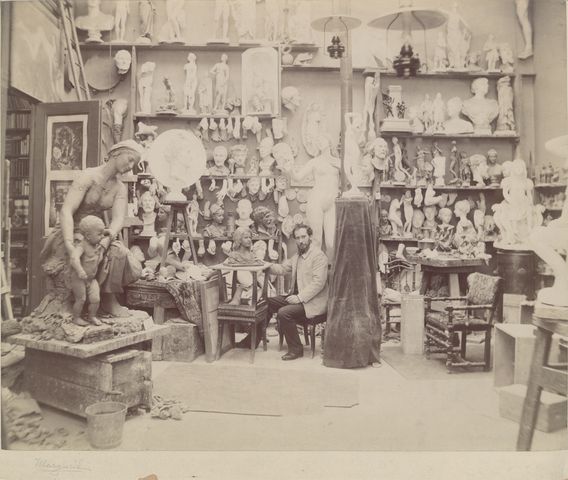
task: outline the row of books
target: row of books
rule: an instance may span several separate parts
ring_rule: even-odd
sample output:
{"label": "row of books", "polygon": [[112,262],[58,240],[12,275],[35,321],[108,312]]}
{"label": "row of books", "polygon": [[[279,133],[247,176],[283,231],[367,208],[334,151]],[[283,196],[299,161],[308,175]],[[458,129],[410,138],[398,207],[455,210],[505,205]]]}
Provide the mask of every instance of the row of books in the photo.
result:
{"label": "row of books", "polygon": [[17,199],[13,201],[11,216],[11,225],[14,227],[22,227],[28,225],[29,219],[29,199]]}
{"label": "row of books", "polygon": [[30,128],[31,124],[31,117],[30,113],[22,113],[12,112],[7,114],[6,123],[6,128]]}
{"label": "row of books", "polygon": [[18,177],[29,176],[29,159],[25,158],[19,158],[15,159],[10,159],[10,177]]}
{"label": "row of books", "polygon": [[30,179],[19,179],[15,178],[10,181],[10,196],[25,196],[30,194]]}
{"label": "row of books", "polygon": [[30,138],[29,133],[23,137],[15,138],[7,138],[6,143],[5,151],[7,156],[12,156],[29,155],[30,143]]}

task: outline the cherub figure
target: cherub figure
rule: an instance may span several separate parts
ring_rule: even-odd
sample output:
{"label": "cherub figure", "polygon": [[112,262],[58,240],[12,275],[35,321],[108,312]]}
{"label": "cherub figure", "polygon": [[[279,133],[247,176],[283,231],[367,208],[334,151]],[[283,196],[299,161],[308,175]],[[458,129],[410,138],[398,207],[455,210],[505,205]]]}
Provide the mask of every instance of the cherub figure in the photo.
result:
{"label": "cherub figure", "polygon": [[[70,287],[73,293],[74,301],[72,309],[73,323],[80,326],[85,326],[90,323],[99,326],[103,324],[96,316],[100,303],[100,289],[96,277],[99,265],[103,257],[103,248],[100,243],[105,234],[105,224],[100,218],[93,215],[86,215],[79,223],[79,233],[75,235],[75,255],[70,257]],[[88,300],[88,322],[84,321],[81,316],[85,301]]]}

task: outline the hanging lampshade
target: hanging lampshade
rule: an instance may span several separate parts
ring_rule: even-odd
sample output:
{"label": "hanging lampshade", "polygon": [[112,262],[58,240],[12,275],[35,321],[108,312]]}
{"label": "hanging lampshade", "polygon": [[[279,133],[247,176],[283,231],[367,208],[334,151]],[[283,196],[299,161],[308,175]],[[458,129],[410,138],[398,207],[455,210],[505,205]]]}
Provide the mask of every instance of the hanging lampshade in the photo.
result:
{"label": "hanging lampshade", "polygon": [[349,39],[348,32],[360,26],[362,22],[358,18],[348,15],[338,14],[334,14],[325,17],[321,17],[312,21],[311,25],[313,29],[324,33],[324,45],[327,45],[326,34],[332,34],[331,44],[327,46],[327,51],[331,58],[339,59],[343,57],[348,50],[341,40],[342,35],[348,43]]}
{"label": "hanging lampshade", "polygon": [[399,8],[388,12],[370,21],[367,26],[380,29],[386,30],[386,36],[387,51],[388,53],[389,35],[390,30],[402,31],[402,37],[405,41],[401,55],[398,59],[398,66],[395,59],[394,66],[398,73],[405,76],[414,75],[420,66],[419,61],[415,56],[413,58],[412,48],[409,43],[413,31],[422,29],[424,37],[424,46],[426,60],[428,56],[426,37],[426,30],[437,28],[445,24],[448,18],[447,12],[439,9],[414,8],[411,1],[401,0]]}

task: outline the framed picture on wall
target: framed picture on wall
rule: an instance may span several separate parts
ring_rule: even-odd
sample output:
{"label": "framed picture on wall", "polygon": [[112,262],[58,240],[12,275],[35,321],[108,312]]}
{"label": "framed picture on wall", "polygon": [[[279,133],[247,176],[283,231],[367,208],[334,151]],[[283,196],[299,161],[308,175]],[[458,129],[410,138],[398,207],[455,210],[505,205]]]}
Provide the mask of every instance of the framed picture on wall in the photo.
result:
{"label": "framed picture on wall", "polygon": [[46,237],[60,222],[60,212],[68,191],[80,172],[86,168],[98,166],[100,162],[101,125],[101,101],[90,101],[54,103],[44,103],[36,105],[32,111],[32,136],[34,140],[31,153],[31,185],[30,212],[42,212],[31,217],[31,239],[30,246],[31,252],[30,307],[34,308],[43,296],[44,284],[39,256]]}
{"label": "framed picture on wall", "polygon": [[53,227],[59,225],[59,217],[58,213],[68,190],[77,172],[86,168],[87,164],[88,138],[87,132],[89,121],[89,115],[85,113],[73,115],[48,115],[47,118],[45,135],[46,139],[45,162],[46,180],[45,185],[44,234],[48,235]]}
{"label": "framed picture on wall", "polygon": [[241,66],[242,98],[242,113],[244,116],[248,115],[259,116],[257,115],[276,116],[280,114],[280,56],[277,50],[271,47],[250,48],[243,52]]}

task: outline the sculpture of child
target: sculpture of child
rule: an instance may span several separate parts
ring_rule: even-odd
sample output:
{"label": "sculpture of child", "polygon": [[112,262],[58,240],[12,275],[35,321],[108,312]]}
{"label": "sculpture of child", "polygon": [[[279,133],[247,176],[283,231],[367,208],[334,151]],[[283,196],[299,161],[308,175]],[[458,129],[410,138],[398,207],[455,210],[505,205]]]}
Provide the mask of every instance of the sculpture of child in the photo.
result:
{"label": "sculpture of child", "polygon": [[452,247],[453,234],[454,226],[450,224],[453,215],[451,209],[445,207],[440,209],[438,213],[438,217],[441,222],[442,223],[438,225],[438,229],[436,235],[436,249],[440,251],[450,251]]}
{"label": "sculpture of child", "polygon": [[242,144],[238,144],[231,147],[230,152],[230,156],[231,172],[237,175],[245,175],[245,167],[248,154],[248,149],[246,145]]}
{"label": "sculpture of child", "polygon": [[[99,326],[103,324],[96,316],[100,302],[100,290],[96,276],[99,265],[103,257],[103,248],[100,243],[105,234],[105,223],[98,217],[88,214],[78,224],[79,233],[75,235],[76,251],[77,255],[70,258],[70,287],[73,293],[74,301],[72,309],[73,323],[80,326],[85,326],[90,323]],[[88,322],[84,321],[81,316],[85,301],[88,300]]]}

